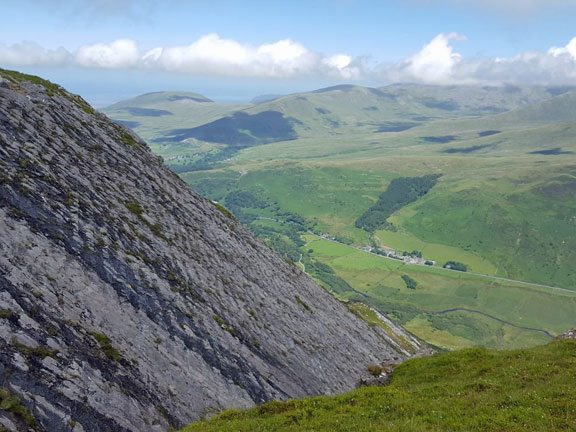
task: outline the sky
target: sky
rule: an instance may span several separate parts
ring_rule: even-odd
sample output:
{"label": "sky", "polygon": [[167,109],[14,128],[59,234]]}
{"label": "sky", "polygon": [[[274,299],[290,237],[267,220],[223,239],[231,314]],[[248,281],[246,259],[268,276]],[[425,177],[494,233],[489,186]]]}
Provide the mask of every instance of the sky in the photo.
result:
{"label": "sky", "polygon": [[0,30],[0,67],[43,76],[79,94],[98,107],[149,91],[178,90],[198,92],[219,102],[246,102],[258,95],[291,93],[346,83],[381,87],[396,82],[461,85],[576,85],[576,0],[265,0],[10,0],[0,0],[2,23]]}

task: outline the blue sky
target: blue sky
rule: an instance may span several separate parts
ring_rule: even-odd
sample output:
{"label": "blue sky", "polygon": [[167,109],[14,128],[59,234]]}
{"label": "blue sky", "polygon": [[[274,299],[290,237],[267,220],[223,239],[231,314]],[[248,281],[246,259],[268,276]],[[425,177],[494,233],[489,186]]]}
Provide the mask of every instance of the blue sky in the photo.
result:
{"label": "blue sky", "polygon": [[289,1],[175,0],[20,0],[2,5],[3,24],[0,30],[0,66],[38,74],[58,82],[100,106],[143,92],[167,89],[179,89],[199,92],[220,101],[244,101],[258,94],[295,92],[345,82],[367,85],[383,85],[398,81],[444,84],[576,84],[576,39],[576,0],[293,0]]}

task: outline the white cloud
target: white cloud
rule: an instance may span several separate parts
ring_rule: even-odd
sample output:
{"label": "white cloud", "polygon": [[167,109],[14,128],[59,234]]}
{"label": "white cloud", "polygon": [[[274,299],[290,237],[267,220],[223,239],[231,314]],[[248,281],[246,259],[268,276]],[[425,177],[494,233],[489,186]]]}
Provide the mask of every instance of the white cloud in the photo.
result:
{"label": "white cloud", "polygon": [[309,53],[309,51],[303,46],[289,39],[285,39],[274,43],[261,45],[257,50],[257,54],[265,56],[269,56],[272,61],[276,63],[289,62],[296,61]]}
{"label": "white cloud", "polygon": [[514,84],[553,85],[576,84],[576,38],[571,41],[564,47],[553,47],[545,52],[528,52],[506,58],[464,58],[454,50],[450,43],[454,40],[464,40],[462,36],[453,33],[438,35],[418,52],[404,61],[397,64],[384,66],[379,75],[387,81],[396,82],[418,82],[434,84],[478,84],[487,85]]}
{"label": "white cloud", "polygon": [[147,66],[187,73],[207,73],[223,75],[282,77],[311,74],[318,72],[318,66],[321,56],[310,51],[304,46],[289,39],[281,40],[274,43],[261,45],[256,47],[245,45],[230,39],[224,39],[216,34],[209,34],[187,46],[179,46],[156,48],[144,54],[143,59]]}
{"label": "white cloud", "polygon": [[575,37],[564,47],[556,48],[558,47],[553,47],[548,51],[551,55],[555,57],[559,57],[567,55],[571,56],[573,60],[576,60],[576,37]]}
{"label": "white cloud", "polygon": [[461,62],[462,56],[454,51],[449,41],[462,39],[462,37],[456,33],[440,34],[422,48],[422,50],[406,60],[404,69],[406,73],[419,81],[434,83],[440,83],[450,81],[453,75],[453,71],[456,65]]}
{"label": "white cloud", "polygon": [[38,65],[45,66],[53,66],[67,64],[71,59],[70,53],[63,48],[59,48],[54,50],[48,50],[33,42],[24,42],[9,46],[4,44],[0,44],[0,64],[8,66],[34,66]]}
{"label": "white cloud", "polygon": [[354,80],[361,78],[363,73],[363,66],[361,63],[360,59],[354,59],[350,56],[345,54],[337,54],[323,60],[323,64],[326,66],[328,75],[338,76],[345,79]]}
{"label": "white cloud", "polygon": [[84,45],[75,53],[74,60],[77,65],[94,68],[114,68],[118,69],[139,67],[199,75],[204,74],[231,76],[272,77],[287,77],[313,75],[326,75],[349,79],[360,77],[360,69],[356,66],[351,66],[353,60],[349,55],[341,54],[330,57],[325,57],[290,39],[286,39],[258,46],[243,44],[235,40],[222,38],[216,32],[204,36],[188,45],[159,47],[143,52],[138,47],[135,41],[127,39],[120,39],[107,44]]}
{"label": "white cloud", "polygon": [[261,67],[271,67],[275,74],[283,75],[298,74],[310,74],[317,68],[320,55],[312,52],[300,44],[289,39],[285,39],[275,43],[262,45],[257,48],[256,54]]}
{"label": "white cloud", "polygon": [[343,54],[338,54],[324,60],[325,64],[336,68],[340,70],[342,70],[348,67],[352,61],[352,59],[350,56]]}
{"label": "white cloud", "polygon": [[127,39],[119,39],[108,44],[102,44],[86,45],[79,48],[75,56],[75,60],[77,64],[86,67],[113,69],[134,67],[140,62],[140,52],[135,41]]}
{"label": "white cloud", "polygon": [[224,38],[215,33],[206,35],[188,45],[158,47],[147,51],[141,50],[135,41],[128,39],[82,46],[74,54],[63,48],[46,49],[33,42],[25,42],[11,46],[0,44],[0,66],[58,66],[71,65],[99,69],[140,69],[176,72],[194,75],[230,76],[285,78],[307,76],[321,76],[348,81],[366,79],[384,84],[388,82],[418,82],[434,84],[481,84],[494,85],[507,83],[511,84],[576,85],[576,37],[565,45],[540,52],[528,52],[505,58],[465,58],[453,48],[453,42],[465,40],[463,36],[453,33],[439,34],[417,52],[401,62],[379,66],[368,66],[365,59],[352,57],[343,53],[328,56],[312,51],[303,45],[290,39],[255,46]]}

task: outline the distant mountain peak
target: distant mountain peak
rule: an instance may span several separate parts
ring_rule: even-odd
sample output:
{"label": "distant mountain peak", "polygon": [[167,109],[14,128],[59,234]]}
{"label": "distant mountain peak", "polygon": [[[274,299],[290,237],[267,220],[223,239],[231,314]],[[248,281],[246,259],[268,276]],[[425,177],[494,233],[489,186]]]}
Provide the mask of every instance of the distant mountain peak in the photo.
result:
{"label": "distant mountain peak", "polygon": [[143,107],[146,105],[162,103],[214,103],[214,101],[198,93],[178,91],[159,91],[155,92],[151,92],[118,102],[107,107],[106,110],[112,110],[130,107]]}
{"label": "distant mountain peak", "polygon": [[266,94],[264,95],[260,95],[253,98],[250,102],[250,103],[255,104],[259,104],[276,100],[284,96],[285,95],[275,94]]}

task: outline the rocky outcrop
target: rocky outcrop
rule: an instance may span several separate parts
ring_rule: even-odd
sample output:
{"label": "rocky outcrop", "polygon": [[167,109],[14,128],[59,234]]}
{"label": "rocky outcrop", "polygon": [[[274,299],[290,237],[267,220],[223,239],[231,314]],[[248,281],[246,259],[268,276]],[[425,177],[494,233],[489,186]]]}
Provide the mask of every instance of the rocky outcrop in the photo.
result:
{"label": "rocky outcrop", "polygon": [[556,337],[558,338],[555,338],[561,340],[572,339],[576,339],[576,329],[572,329]]}
{"label": "rocky outcrop", "polygon": [[[292,264],[286,263],[233,219],[229,212],[194,193],[162,164],[137,137],[92,109],[81,99],[42,79],[0,70],[0,217],[0,428],[57,431],[165,431],[227,407],[243,408],[269,400],[335,393],[350,389],[368,365],[406,357],[406,347],[394,342],[405,336],[399,328],[392,339],[383,329],[369,327]],[[416,351],[419,342],[407,337],[408,345]]]}

